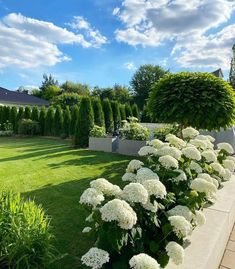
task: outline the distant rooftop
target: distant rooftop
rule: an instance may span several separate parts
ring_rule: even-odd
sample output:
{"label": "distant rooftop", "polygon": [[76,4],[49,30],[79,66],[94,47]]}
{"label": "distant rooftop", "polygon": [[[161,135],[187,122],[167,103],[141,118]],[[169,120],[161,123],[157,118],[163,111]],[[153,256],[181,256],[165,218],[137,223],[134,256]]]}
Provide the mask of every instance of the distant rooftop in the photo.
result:
{"label": "distant rooftop", "polygon": [[11,91],[4,88],[0,87],[0,104],[6,104],[25,105],[29,105],[48,106],[49,104],[49,102],[48,101],[31,95],[24,93],[20,93],[16,91]]}
{"label": "distant rooftop", "polygon": [[224,78],[223,72],[222,72],[221,68],[220,68],[210,73],[217,77],[222,78]]}

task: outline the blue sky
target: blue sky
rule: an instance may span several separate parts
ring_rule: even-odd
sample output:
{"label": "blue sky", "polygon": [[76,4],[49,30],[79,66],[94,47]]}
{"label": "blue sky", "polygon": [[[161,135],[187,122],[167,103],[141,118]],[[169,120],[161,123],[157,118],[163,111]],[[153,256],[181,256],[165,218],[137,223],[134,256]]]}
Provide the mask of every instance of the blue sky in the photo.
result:
{"label": "blue sky", "polygon": [[134,0],[56,0],[52,1],[40,0],[29,1],[23,0],[0,0],[0,74],[1,86],[12,89],[16,89],[20,86],[36,86],[40,85],[43,73],[50,73],[62,83],[67,80],[90,84],[92,86],[98,85],[104,87],[118,83],[127,86],[133,74],[140,65],[145,63],[158,64],[165,68],[175,72],[186,70],[193,71],[212,71],[221,67],[227,76],[232,53],[231,48],[235,41],[235,6],[234,1],[226,0]]}

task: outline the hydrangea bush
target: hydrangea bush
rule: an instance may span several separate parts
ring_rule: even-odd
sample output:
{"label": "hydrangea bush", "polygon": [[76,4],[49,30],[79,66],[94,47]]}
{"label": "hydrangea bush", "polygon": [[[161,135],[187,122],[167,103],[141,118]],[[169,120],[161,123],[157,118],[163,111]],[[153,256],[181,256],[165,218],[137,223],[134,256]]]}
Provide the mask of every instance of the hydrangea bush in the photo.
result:
{"label": "hydrangea bush", "polygon": [[206,220],[202,211],[205,204],[215,202],[218,188],[226,181],[230,179],[235,169],[235,157],[231,156],[234,152],[232,146],[226,143],[221,143],[214,149],[214,137],[201,135],[194,128],[188,127],[182,131],[183,139],[171,134],[166,135],[165,142],[157,139],[150,141],[139,150],[139,155],[143,157],[143,163],[139,160],[131,160],[122,179],[126,184],[123,189],[102,178],[92,181],[89,188],[81,195],[80,202],[89,209],[90,214],[87,218],[88,226],[84,228],[83,232],[92,234],[96,239],[95,246],[88,251],[82,258],[82,263],[93,269],[106,268],[126,268],[141,269],[146,268],[150,269],[165,268],[170,260],[177,265],[182,264],[184,259],[184,246],[185,238],[190,235],[196,226],[203,225]]}

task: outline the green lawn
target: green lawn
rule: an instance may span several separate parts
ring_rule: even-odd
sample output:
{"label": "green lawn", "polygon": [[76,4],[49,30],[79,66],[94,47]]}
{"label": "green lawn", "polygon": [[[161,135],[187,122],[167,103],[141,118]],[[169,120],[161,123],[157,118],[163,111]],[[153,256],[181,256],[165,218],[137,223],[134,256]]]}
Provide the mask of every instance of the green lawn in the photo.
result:
{"label": "green lawn", "polygon": [[1,190],[12,190],[16,192],[21,192],[23,196],[34,198],[37,203],[42,205],[52,219],[51,223],[53,232],[55,236],[55,244],[60,253],[68,254],[51,268],[67,269],[82,268],[80,261],[81,255],[85,253],[92,244],[92,239],[81,233],[84,226],[84,219],[87,214],[79,204],[79,198],[84,189],[88,187],[90,181],[98,177],[104,177],[116,183],[120,182],[125,169],[128,162],[131,158],[122,155],[71,149],[68,142],[64,141],[40,138],[0,138],[0,186]]}

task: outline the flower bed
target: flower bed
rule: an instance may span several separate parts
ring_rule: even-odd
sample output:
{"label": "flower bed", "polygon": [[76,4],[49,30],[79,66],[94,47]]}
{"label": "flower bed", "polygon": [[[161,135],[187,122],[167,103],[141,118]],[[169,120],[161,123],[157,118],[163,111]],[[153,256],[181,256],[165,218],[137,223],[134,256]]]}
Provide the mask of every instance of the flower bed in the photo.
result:
{"label": "flower bed", "polygon": [[185,238],[189,236],[196,227],[205,224],[205,217],[202,210],[205,205],[214,203],[218,189],[224,182],[230,179],[235,168],[235,158],[231,156],[233,149],[228,143],[218,143],[218,149],[214,149],[212,137],[200,135],[198,131],[192,128],[187,128],[182,131],[184,140],[170,134],[166,136],[166,143],[156,139],[151,141],[139,150],[139,155],[145,158],[144,162],[137,160],[131,160],[121,180],[131,182],[122,189],[118,186],[112,184],[105,179],[101,178],[91,182],[90,187],[81,195],[80,202],[89,208],[90,214],[86,219],[89,223],[89,227],[84,228],[84,232],[88,232],[96,238],[95,247],[89,250],[82,258],[82,263],[94,269],[103,268],[128,268],[139,269],[146,268],[150,269],[165,268],[170,261],[177,265],[182,264],[184,259],[184,247]]}

